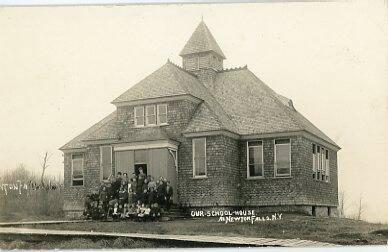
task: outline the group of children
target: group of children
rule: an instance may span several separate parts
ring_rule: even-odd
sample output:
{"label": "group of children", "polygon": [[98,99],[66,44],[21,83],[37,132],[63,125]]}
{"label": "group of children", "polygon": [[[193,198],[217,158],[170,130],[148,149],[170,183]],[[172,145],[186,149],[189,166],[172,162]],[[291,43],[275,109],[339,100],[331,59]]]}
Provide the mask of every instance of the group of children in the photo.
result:
{"label": "group of children", "polygon": [[113,220],[122,219],[145,220],[155,220],[161,217],[162,210],[169,210],[172,203],[173,191],[169,181],[161,176],[156,182],[153,177],[145,174],[140,167],[138,174],[133,173],[130,179],[127,173],[118,172],[116,178],[112,175],[107,182],[102,182],[100,187],[86,197],[84,214],[87,219],[109,219]]}

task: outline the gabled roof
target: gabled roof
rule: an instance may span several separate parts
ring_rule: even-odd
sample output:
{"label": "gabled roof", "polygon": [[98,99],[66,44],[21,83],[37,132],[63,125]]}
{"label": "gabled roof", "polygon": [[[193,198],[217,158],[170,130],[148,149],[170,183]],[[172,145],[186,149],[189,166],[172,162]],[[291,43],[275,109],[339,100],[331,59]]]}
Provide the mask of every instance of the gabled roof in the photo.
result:
{"label": "gabled roof", "polygon": [[236,133],[242,135],[259,134],[283,132],[291,132],[304,130],[336,146],[335,142],[332,140],[304,117],[295,109],[291,100],[278,94],[271,89],[246,68],[236,70],[219,72],[213,84],[213,88],[209,90],[232,120],[237,129]]}
{"label": "gabled roof", "polygon": [[203,101],[213,112],[215,117],[220,121],[222,130],[223,129],[231,131],[235,131],[236,129],[230,119],[221,106],[211,94],[207,88],[192,74],[168,61],[167,63],[150,75],[138,83],[136,84],[113,101],[113,103],[128,102],[132,101],[148,99],[181,95],[190,95]]}
{"label": "gabled roof", "polygon": [[210,31],[206,25],[202,20],[180,53],[180,56],[196,53],[212,51],[216,53],[221,57],[224,59],[226,58]]}
{"label": "gabled roof", "polygon": [[60,148],[60,150],[75,149],[84,148],[87,146],[83,141],[92,140],[99,140],[116,139],[117,137],[116,129],[115,124],[116,114],[116,110],[94,125],[77,136]]}
{"label": "gabled roof", "polygon": [[189,124],[185,130],[184,132],[186,133],[190,133],[207,131],[211,131],[222,130],[223,128],[221,123],[207,104],[203,103],[201,104],[200,104],[195,113]]}

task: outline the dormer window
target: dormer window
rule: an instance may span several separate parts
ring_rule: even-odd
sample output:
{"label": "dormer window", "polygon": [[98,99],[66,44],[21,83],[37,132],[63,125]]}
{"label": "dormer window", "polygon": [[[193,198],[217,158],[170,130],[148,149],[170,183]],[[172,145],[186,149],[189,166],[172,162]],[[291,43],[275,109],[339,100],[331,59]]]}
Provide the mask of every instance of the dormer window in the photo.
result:
{"label": "dormer window", "polygon": [[163,125],[167,124],[167,104],[160,104],[158,105],[157,106],[157,122],[159,125]]}
{"label": "dormer window", "polygon": [[138,106],[140,107],[135,107],[134,110],[135,125],[136,127],[140,127],[144,126],[144,107],[142,106]]}
{"label": "dormer window", "polygon": [[153,126],[162,125],[166,125],[168,124],[167,119],[167,104],[158,104],[156,105],[155,105],[138,106],[134,108],[134,121],[135,127]]}
{"label": "dormer window", "polygon": [[150,106],[146,106],[146,125],[156,125],[156,110],[155,105],[148,105]]}

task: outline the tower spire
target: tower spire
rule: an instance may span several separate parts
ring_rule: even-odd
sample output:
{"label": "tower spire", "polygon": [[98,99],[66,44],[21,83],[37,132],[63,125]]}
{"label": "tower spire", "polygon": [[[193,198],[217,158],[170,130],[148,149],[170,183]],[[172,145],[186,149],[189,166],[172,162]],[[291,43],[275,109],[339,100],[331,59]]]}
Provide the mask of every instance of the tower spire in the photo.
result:
{"label": "tower spire", "polygon": [[205,69],[222,70],[223,66],[223,60],[226,58],[221,49],[203,20],[203,15],[201,15],[201,21],[180,53],[180,55],[182,58],[182,64],[185,69],[189,71],[196,71],[201,69]]}

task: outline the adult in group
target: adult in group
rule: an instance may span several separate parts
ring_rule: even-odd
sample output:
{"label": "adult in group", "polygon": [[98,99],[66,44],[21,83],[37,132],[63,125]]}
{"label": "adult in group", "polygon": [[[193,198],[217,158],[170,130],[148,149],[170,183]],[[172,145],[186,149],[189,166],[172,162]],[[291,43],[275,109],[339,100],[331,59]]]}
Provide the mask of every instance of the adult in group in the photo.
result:
{"label": "adult in group", "polygon": [[173,189],[170,184],[170,181],[167,181],[166,186],[166,199],[165,197],[166,210],[169,211],[170,209],[171,203],[172,205],[173,195]]}

